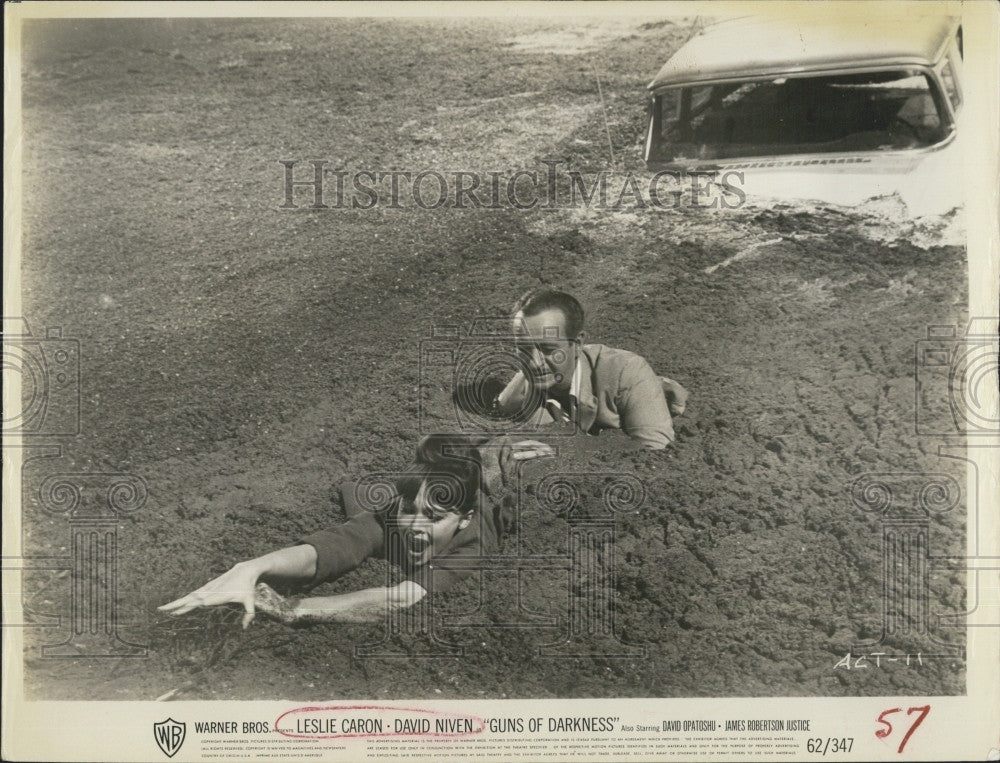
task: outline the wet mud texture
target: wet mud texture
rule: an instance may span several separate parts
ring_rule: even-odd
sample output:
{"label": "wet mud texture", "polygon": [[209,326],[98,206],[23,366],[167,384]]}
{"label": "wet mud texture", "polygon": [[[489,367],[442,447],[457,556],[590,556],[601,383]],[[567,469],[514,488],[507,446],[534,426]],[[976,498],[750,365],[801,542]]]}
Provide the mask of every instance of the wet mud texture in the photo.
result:
{"label": "wet mud texture", "polygon": [[[501,210],[454,209],[284,210],[281,159],[328,159],[330,169],[513,171],[556,155],[579,169],[609,169],[606,129],[610,131],[616,171],[639,170],[645,82],[688,33],[683,23],[558,26],[536,22],[281,21],[38,22],[27,29],[24,71],[24,312],[35,331],[56,324],[81,343],[81,433],[57,455],[25,466],[25,552],[67,555],[68,523],[41,511],[33,486],[55,471],[130,472],[147,481],[150,499],[119,526],[118,619],[122,638],[148,646],[147,657],[129,660],[46,659],[37,651],[59,628],[28,629],[27,686],[34,697],[150,699],[176,689],[178,698],[408,698],[953,694],[965,691],[961,656],[924,658],[922,665],[846,670],[834,666],[857,644],[878,639],[882,630],[882,521],[850,500],[853,480],[870,472],[944,472],[964,483],[962,462],[937,456],[938,440],[914,432],[915,345],[929,325],[965,322],[965,248],[939,236],[956,218],[913,227],[878,206],[851,212],[814,205],[748,204],[737,209]],[[614,513],[614,551],[591,549],[613,574],[606,590],[617,633],[587,656],[540,656],[540,648],[564,643],[568,617],[587,595],[587,577],[556,569],[492,575],[434,600],[434,634],[465,649],[459,656],[421,636],[392,636],[380,646],[410,659],[357,658],[355,647],[383,642],[382,625],[293,628],[259,619],[244,634],[232,609],[163,618],[154,609],[239,562],[341,519],[336,486],[345,478],[404,467],[422,428],[448,427],[446,405],[420,422],[418,357],[431,328],[505,314],[519,293],[544,282],[576,292],[589,310],[587,338],[636,351],[693,392],[669,453],[639,452],[618,434],[560,444],[560,458],[525,470],[522,552],[567,555],[572,517],[543,507],[531,491],[550,470],[582,474],[583,501],[600,515],[603,474],[633,473],[646,489],[643,503]],[[39,570],[24,576],[25,604],[37,624],[70,607],[69,576]],[[962,572],[932,572],[926,584],[929,612],[960,617],[967,605]],[[929,544],[934,555],[964,553],[966,501],[930,519]],[[933,652],[930,635],[961,648],[963,632],[934,623],[933,634],[913,631],[867,651]],[[324,590],[380,585],[392,571],[373,561]],[[603,119],[595,74],[600,78],[609,124]],[[424,392],[448,400],[444,383]]]}

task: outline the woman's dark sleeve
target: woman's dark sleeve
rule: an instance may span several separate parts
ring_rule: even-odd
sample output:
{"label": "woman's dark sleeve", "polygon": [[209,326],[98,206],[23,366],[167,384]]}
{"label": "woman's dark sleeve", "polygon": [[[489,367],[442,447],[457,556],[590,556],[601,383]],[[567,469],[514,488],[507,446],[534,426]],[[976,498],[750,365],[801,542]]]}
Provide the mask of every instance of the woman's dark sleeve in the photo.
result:
{"label": "woman's dark sleeve", "polygon": [[331,529],[317,531],[299,540],[300,543],[311,545],[317,550],[316,573],[306,586],[311,587],[327,581],[336,579],[359,566],[369,557],[383,555],[385,539],[384,528],[373,513],[368,512],[357,516]]}

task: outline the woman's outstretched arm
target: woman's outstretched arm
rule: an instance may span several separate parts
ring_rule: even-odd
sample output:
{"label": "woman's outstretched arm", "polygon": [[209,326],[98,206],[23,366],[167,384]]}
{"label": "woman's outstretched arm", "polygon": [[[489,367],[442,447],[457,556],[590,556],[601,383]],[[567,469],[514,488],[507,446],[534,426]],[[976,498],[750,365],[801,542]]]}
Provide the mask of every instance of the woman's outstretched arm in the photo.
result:
{"label": "woman's outstretched arm", "polygon": [[278,550],[253,559],[238,563],[225,573],[215,578],[189,594],[159,607],[160,611],[176,615],[180,615],[197,608],[233,603],[242,604],[245,611],[242,622],[243,629],[247,627],[255,617],[255,589],[260,578],[266,577],[295,580],[309,580],[316,574],[317,552],[312,545],[304,544]]}
{"label": "woman's outstretched arm", "polygon": [[264,582],[256,585],[255,609],[288,624],[299,623],[332,622],[356,623],[376,622],[385,617],[388,612],[414,605],[426,596],[426,590],[414,581],[406,580],[394,586],[369,588],[347,593],[328,596],[296,599],[285,599]]}

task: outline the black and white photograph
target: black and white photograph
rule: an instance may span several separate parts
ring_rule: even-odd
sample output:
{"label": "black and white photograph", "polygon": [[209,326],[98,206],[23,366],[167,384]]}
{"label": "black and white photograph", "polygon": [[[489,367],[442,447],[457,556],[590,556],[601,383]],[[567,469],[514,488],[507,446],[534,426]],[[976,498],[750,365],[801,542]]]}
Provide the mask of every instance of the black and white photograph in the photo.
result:
{"label": "black and white photograph", "polygon": [[997,8],[993,3],[549,3],[109,4],[27,3],[5,6],[3,426],[4,759],[159,760],[314,758],[337,760],[985,759],[999,753],[1000,597],[995,482],[998,467]]}

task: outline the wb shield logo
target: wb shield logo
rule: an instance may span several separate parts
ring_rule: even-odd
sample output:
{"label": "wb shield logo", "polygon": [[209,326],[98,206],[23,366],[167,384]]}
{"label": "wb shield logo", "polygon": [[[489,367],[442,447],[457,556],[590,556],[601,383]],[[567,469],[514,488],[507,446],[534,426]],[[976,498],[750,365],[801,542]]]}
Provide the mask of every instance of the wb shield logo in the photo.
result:
{"label": "wb shield logo", "polygon": [[170,757],[177,753],[182,745],[185,738],[186,724],[169,718],[167,720],[154,724],[154,737],[158,745],[164,754]]}

